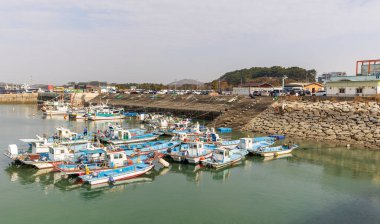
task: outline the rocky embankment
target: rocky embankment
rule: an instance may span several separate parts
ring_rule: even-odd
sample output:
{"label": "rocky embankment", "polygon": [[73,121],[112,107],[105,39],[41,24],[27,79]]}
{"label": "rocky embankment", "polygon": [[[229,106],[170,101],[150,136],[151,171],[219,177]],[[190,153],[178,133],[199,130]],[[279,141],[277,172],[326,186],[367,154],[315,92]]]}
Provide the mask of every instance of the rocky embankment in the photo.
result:
{"label": "rocky embankment", "polygon": [[376,101],[368,102],[342,101],[344,102],[322,101],[318,102],[302,101],[285,101],[275,103],[259,115],[252,119],[243,129],[264,133],[276,133],[298,138],[307,138],[334,141],[338,141],[347,144],[352,144],[363,145],[367,147],[376,149],[380,148],[380,106]]}
{"label": "rocky embankment", "polygon": [[268,108],[273,103],[273,99],[270,97],[258,97],[254,99],[248,98],[248,100],[238,102],[226,110],[211,123],[210,126],[215,127],[229,127],[234,129],[232,130],[240,130],[246,125],[255,117]]}

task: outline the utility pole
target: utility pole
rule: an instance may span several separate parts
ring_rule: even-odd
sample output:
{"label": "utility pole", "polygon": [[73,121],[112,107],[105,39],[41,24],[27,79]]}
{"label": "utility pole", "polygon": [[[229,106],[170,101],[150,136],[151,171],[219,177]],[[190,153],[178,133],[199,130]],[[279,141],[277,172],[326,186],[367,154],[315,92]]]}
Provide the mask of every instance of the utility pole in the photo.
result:
{"label": "utility pole", "polygon": [[289,78],[285,75],[284,75],[282,79],[282,89],[284,89],[285,83],[285,79]]}

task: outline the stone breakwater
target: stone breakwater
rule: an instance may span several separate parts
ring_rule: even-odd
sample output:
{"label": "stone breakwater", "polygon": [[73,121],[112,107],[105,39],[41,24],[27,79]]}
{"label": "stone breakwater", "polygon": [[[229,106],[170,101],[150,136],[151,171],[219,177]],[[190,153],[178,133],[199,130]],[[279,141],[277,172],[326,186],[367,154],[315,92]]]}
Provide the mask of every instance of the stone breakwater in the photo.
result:
{"label": "stone breakwater", "polygon": [[361,102],[349,101],[337,102],[327,101],[313,102],[284,101],[275,103],[266,110],[251,120],[243,129],[263,133],[273,133],[284,134],[288,136],[296,138],[313,139],[336,141],[346,144],[362,145],[369,148],[380,149],[380,105],[376,102]]}
{"label": "stone breakwater", "polygon": [[33,103],[37,103],[37,99],[38,95],[37,93],[21,93],[19,94],[0,94],[0,104],[9,104],[13,103],[22,104],[27,103],[25,104]]}

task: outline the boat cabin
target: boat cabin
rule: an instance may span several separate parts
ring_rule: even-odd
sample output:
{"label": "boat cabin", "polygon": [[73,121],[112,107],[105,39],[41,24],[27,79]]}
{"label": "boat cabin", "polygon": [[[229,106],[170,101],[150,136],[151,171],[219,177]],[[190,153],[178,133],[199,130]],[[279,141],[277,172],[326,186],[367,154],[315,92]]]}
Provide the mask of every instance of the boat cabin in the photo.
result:
{"label": "boat cabin", "polygon": [[126,130],[117,125],[112,125],[108,127],[108,132],[110,139],[117,139],[122,140],[129,139],[133,136],[132,135],[130,131],[131,130]]}
{"label": "boat cabin", "polygon": [[231,154],[230,150],[224,149],[223,148],[215,150],[214,155],[213,153],[213,158],[218,162],[225,162],[225,161],[230,159],[231,155],[229,154]]}
{"label": "boat cabin", "polygon": [[69,157],[74,155],[68,151],[70,150],[65,146],[59,146],[55,147],[51,146],[49,148],[49,159],[52,161],[63,161],[71,158]]}
{"label": "boat cabin", "polygon": [[46,138],[41,138],[41,137],[37,135],[37,138],[39,139],[21,139],[19,140],[29,145],[29,149],[27,150],[33,154],[48,153],[49,153],[49,145],[53,144],[48,142]]}
{"label": "boat cabin", "polygon": [[201,142],[190,142],[192,143],[188,143],[188,147],[187,151],[189,155],[200,155],[204,154],[205,149],[203,143]]}
{"label": "boat cabin", "polygon": [[216,142],[221,141],[221,139],[219,135],[220,134],[214,133],[216,132],[212,132],[210,133],[206,133],[205,135],[206,141],[211,142]]}
{"label": "boat cabin", "polygon": [[106,151],[102,149],[85,149],[83,150],[79,150],[81,156],[80,156],[78,161],[81,162],[83,161],[85,163],[93,163],[100,162],[105,160]]}
{"label": "boat cabin", "polygon": [[78,133],[73,132],[68,129],[61,127],[59,128],[57,128],[58,134],[58,138],[61,139],[76,139],[78,137]]}
{"label": "boat cabin", "polygon": [[193,130],[195,133],[199,133],[200,131],[200,127],[199,122],[198,122],[194,125]]}
{"label": "boat cabin", "polygon": [[251,138],[240,138],[240,143],[239,141],[238,147],[242,149],[251,149],[253,146],[253,139]]}
{"label": "boat cabin", "polygon": [[119,150],[121,151],[113,151],[107,152],[107,156],[106,158],[107,162],[110,167],[119,167],[124,166],[127,161],[127,157],[125,151],[123,150]]}
{"label": "boat cabin", "polygon": [[46,141],[42,143],[40,142],[35,142],[29,143],[29,146],[31,150],[32,154],[49,153],[49,146]]}
{"label": "boat cabin", "polygon": [[132,136],[130,132],[131,131],[125,130],[118,130],[117,137],[117,139],[122,140],[126,140],[131,138]]}
{"label": "boat cabin", "polygon": [[168,121],[165,119],[159,119],[158,121],[160,129],[161,128],[167,128],[168,126]]}
{"label": "boat cabin", "polygon": [[175,135],[171,140],[174,141],[186,141],[184,140],[189,138],[188,137],[186,133],[184,132],[177,132]]}

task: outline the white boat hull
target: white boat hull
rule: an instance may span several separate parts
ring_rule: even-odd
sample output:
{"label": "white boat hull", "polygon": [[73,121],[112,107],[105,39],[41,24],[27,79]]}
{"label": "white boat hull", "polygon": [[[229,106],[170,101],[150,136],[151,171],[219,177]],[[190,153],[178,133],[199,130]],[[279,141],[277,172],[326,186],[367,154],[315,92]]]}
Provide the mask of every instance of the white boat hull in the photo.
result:
{"label": "white boat hull", "polygon": [[39,169],[49,169],[54,168],[54,164],[58,162],[50,162],[34,161],[25,161],[21,160],[19,161],[23,163],[23,164],[33,166]]}
{"label": "white boat hull", "polygon": [[242,160],[243,157],[241,157],[224,163],[216,163],[208,161],[202,161],[202,164],[209,167],[217,169],[225,167],[230,166]]}
{"label": "white boat hull", "polygon": [[293,148],[292,148],[288,150],[277,151],[273,152],[257,152],[258,155],[265,157],[272,157],[280,155],[287,154],[291,153],[293,150]]}
{"label": "white boat hull", "polygon": [[45,115],[67,115],[67,112],[65,111],[51,111],[49,110],[42,113]]}
{"label": "white boat hull", "polygon": [[[114,181],[117,181],[129,179],[142,175],[149,171],[153,168],[153,165],[149,166],[145,169],[139,171],[128,173],[123,173],[116,175],[114,175],[112,176]],[[109,181],[109,177],[105,177],[101,178],[98,178],[94,179],[86,180],[86,184],[87,183],[91,185],[95,185],[99,184],[108,183]]]}
{"label": "white boat hull", "polygon": [[212,156],[212,152],[211,152],[204,155],[195,157],[188,156],[184,156],[176,154],[172,154],[170,155],[173,160],[173,161],[177,162],[181,162],[186,161],[191,164],[197,164],[201,161],[210,158]]}
{"label": "white boat hull", "polygon": [[178,162],[182,162],[182,156],[177,155],[173,154],[171,155],[170,155],[173,160],[173,161]]}
{"label": "white boat hull", "polygon": [[88,117],[88,120],[94,121],[105,120],[118,120],[123,119],[126,117],[124,116],[113,116],[109,117],[97,116],[92,116]]}
{"label": "white boat hull", "polygon": [[212,156],[212,152],[211,152],[207,154],[202,156],[196,157],[185,157],[185,159],[189,162],[187,163],[193,164],[197,164],[201,161],[209,158]]}

